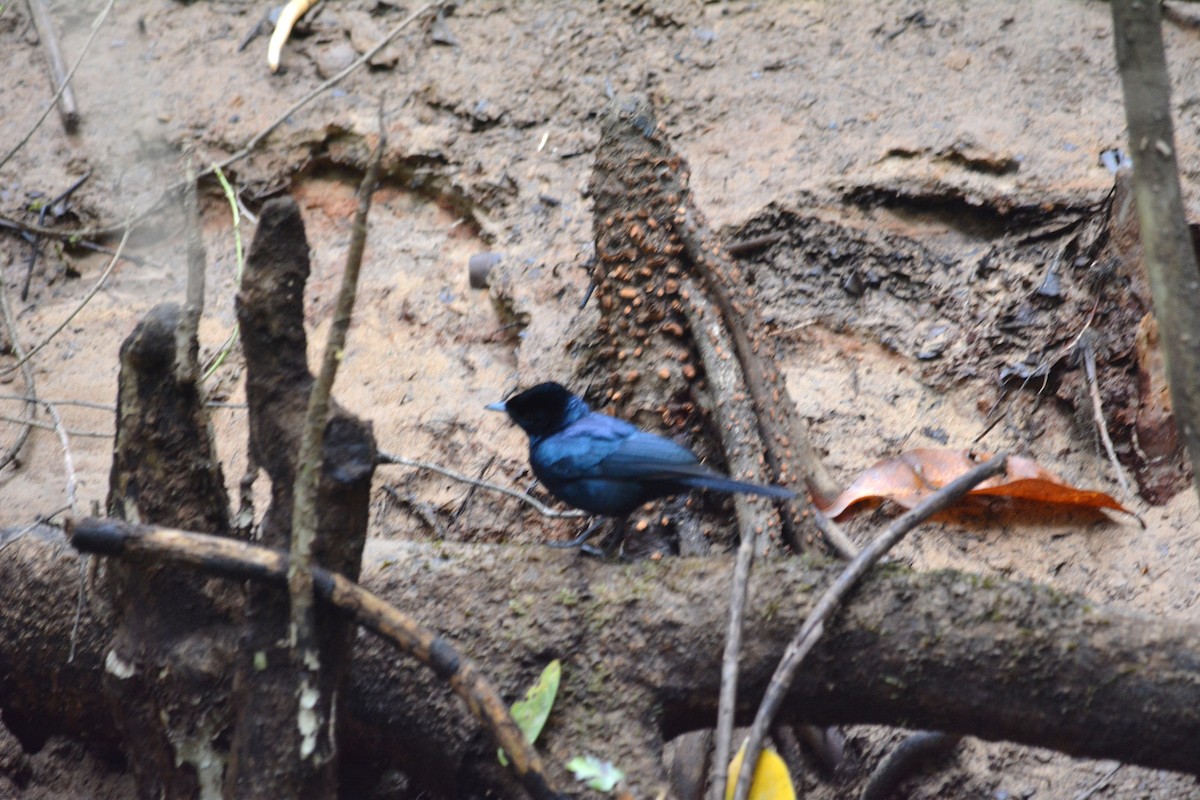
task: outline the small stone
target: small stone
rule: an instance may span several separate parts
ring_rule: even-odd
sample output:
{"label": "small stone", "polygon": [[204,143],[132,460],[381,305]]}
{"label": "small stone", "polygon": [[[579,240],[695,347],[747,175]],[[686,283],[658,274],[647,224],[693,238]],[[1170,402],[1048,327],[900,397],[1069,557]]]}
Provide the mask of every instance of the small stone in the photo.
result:
{"label": "small stone", "polygon": [[497,252],[482,252],[471,256],[468,262],[468,275],[470,287],[476,289],[486,289],[489,285],[489,276],[492,269],[502,261],[502,254]]}

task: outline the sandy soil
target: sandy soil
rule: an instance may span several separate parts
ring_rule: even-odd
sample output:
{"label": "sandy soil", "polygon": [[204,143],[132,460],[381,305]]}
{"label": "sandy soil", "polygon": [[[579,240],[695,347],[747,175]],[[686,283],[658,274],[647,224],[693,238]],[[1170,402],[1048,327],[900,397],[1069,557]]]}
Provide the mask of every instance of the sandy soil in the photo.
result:
{"label": "sandy soil", "polygon": [[[361,71],[292,116],[252,155],[227,171],[250,212],[272,193],[290,192],[304,209],[315,265],[307,301],[314,352],[325,335],[347,242],[354,187],[373,134],[378,97],[386,96],[389,179],[376,199],[359,307],[337,393],[344,404],[372,420],[382,448],[507,483],[528,486],[523,438],[483,406],[516,385],[571,375],[562,332],[578,318],[592,243],[587,186],[598,111],[612,92],[647,91],[677,147],[691,163],[697,202],[728,242],[771,230],[783,239],[748,259],[764,288],[765,316],[785,345],[787,381],[830,467],[845,481],[878,458],[915,446],[968,446],[987,427],[1005,366],[1036,363],[1073,340],[1100,299],[1104,265],[1077,255],[1070,237],[1098,215],[1114,183],[1098,154],[1123,144],[1124,127],[1107,4],[1077,0],[981,2],[702,3],[673,0],[592,4],[480,2],[462,3],[434,36],[417,24]],[[148,207],[181,175],[184,150],[201,166],[229,155],[415,8],[384,2],[330,2],[284,53],[284,73],[268,74],[263,37],[237,50],[266,7],[236,0],[193,3],[129,0],[115,6],[75,79],[84,119],[78,134],[66,136],[54,115],[0,172],[0,213],[33,222],[32,206],[91,173],[55,226],[111,225]],[[1159,505],[1122,495],[1099,445],[1077,366],[1063,359],[1040,400],[1035,386],[1019,392],[980,446],[1024,450],[1072,482],[1117,493],[1142,515],[1147,526],[1081,512],[998,508],[923,529],[898,555],[921,568],[948,566],[1036,580],[1128,607],[1177,615],[1195,614],[1200,576],[1196,498],[1187,490]],[[55,400],[68,428],[80,511],[105,500],[118,346],[140,316],[157,302],[183,300],[184,259],[177,214],[169,208],[146,218],[127,246],[142,263],[120,262],[92,299],[32,360],[38,396]],[[429,473],[385,467],[375,497],[374,536],[512,542],[567,536],[575,528]],[[968,741],[946,767],[908,784],[912,798],[1074,798],[1113,767],[1004,744]],[[28,300],[18,300],[30,246],[0,227],[0,266],[24,348],[40,343],[80,304],[108,264],[108,257],[48,242],[34,268]],[[31,126],[51,94],[36,36],[19,2],[0,15],[0,152],[7,152]],[[52,432],[39,429],[0,478],[0,524],[23,524],[67,506],[63,450]],[[66,779],[45,765],[54,753],[24,754],[0,747],[0,796],[127,797],[129,779],[89,759]],[[1197,219],[1200,47],[1185,4],[1166,28],[1185,193]],[[209,266],[203,349],[214,353],[234,327],[235,244],[228,206],[214,184],[205,183],[204,217]],[[230,483],[243,471],[246,436],[237,353],[213,376],[214,422]],[[1106,400],[1125,410],[1138,395],[1122,316],[1101,314],[1095,325]],[[804,777],[811,798],[848,796],[896,734],[854,728],[847,763],[832,781]],[[1194,779],[1123,767],[1093,797],[1200,798]],[[101,1],[51,1],[70,61],[82,48]],[[0,334],[0,414],[21,416],[23,384],[8,334]],[[492,292],[468,288],[466,259],[487,249],[504,253]],[[1062,297],[1044,303],[1036,293],[1049,270],[1062,280]],[[519,330],[496,312],[496,299],[528,320]],[[867,513],[849,526],[865,538],[882,517]],[[1124,455],[1131,449],[1127,420],[1112,432]],[[0,446],[15,440],[18,426],[2,422]],[[60,764],[78,761],[64,742]]]}

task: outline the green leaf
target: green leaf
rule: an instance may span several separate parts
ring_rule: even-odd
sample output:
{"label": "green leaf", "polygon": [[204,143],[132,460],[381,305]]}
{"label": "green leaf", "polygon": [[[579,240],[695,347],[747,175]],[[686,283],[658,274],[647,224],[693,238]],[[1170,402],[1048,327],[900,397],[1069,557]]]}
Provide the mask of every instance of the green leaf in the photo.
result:
{"label": "green leaf", "polygon": [[[546,666],[537,682],[527,691],[525,699],[513,704],[511,711],[514,720],[530,744],[534,743],[542,730],[552,708],[561,680],[561,662],[556,658]],[[498,759],[503,766],[508,766],[508,761],[502,748],[498,752]]]}
{"label": "green leaf", "polygon": [[574,757],[566,764],[566,768],[572,772],[577,780],[583,782],[590,788],[607,793],[612,791],[620,781],[624,779],[624,773],[610,762],[603,761],[593,756]]}

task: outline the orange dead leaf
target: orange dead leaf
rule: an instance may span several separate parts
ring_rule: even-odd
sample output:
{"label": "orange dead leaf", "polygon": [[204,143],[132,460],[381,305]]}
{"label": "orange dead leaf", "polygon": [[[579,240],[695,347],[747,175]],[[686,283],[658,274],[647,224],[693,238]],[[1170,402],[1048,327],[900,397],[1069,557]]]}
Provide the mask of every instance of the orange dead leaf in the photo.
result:
{"label": "orange dead leaf", "polygon": [[[971,451],[921,448],[878,462],[866,470],[823,511],[831,517],[838,517],[854,504],[866,499],[888,499],[906,508],[912,508],[933,493],[981,462],[987,457],[972,458]],[[1007,460],[1005,473],[982,483],[968,494],[1002,496],[1023,500],[1095,508],[1107,508],[1129,513],[1121,504],[1108,494],[1080,489],[1070,485],[1029,458],[1011,455]]]}

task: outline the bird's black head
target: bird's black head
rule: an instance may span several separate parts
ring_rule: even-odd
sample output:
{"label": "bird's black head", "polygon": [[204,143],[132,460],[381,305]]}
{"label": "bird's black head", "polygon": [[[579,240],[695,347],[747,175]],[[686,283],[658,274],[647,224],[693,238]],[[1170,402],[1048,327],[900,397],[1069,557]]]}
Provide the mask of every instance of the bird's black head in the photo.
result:
{"label": "bird's black head", "polygon": [[546,436],[552,434],[587,414],[589,409],[585,402],[558,383],[546,382],[533,387],[502,402],[489,405],[489,409],[503,411],[532,438]]}

